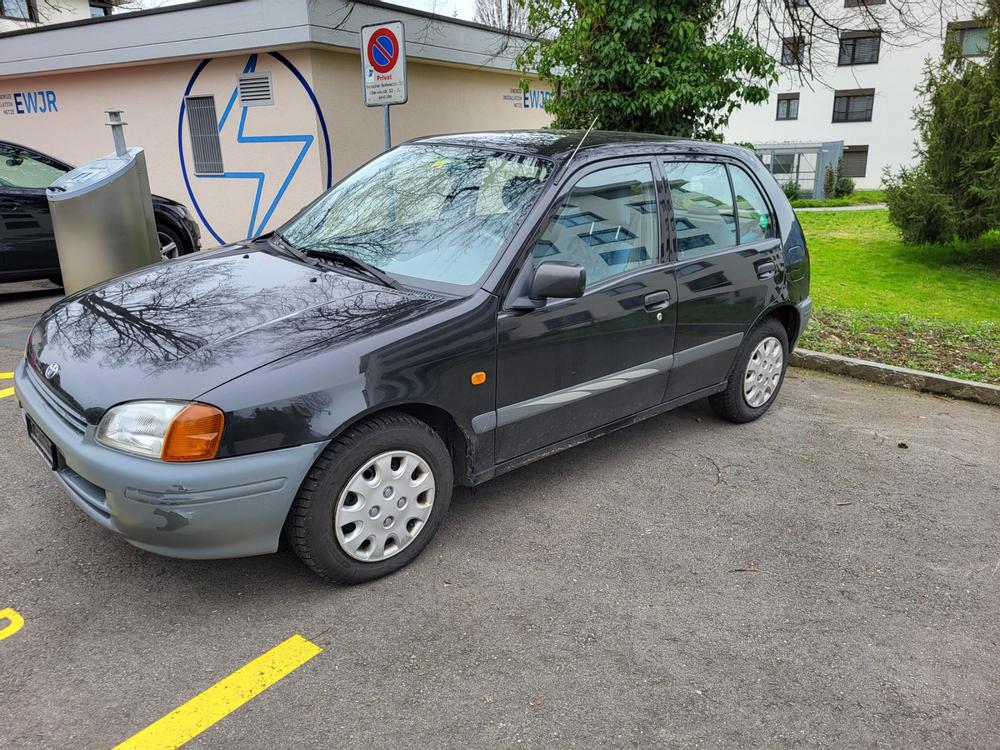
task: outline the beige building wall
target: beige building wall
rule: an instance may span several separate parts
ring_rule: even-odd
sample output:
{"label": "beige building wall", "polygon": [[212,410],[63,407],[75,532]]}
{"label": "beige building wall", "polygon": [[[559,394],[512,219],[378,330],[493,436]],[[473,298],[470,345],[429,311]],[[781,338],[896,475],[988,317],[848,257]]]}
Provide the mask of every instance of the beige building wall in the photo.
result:
{"label": "beige building wall", "polygon": [[[333,182],[383,150],[382,108],[366,108],[362,102],[359,54],[321,49],[295,49],[278,52],[313,90],[326,125],[325,133],[307,89],[280,59],[266,50],[213,58],[203,65],[203,58],[62,74],[0,80],[0,139],[16,142],[78,165],[114,150],[104,110],[113,106],[125,110],[127,143],[145,148],[152,192],[184,202],[202,222],[204,247],[256,235],[280,225],[327,187],[326,142],[329,138]],[[422,135],[479,130],[543,127],[551,120],[542,108],[541,86],[534,83],[526,101],[517,74],[409,60],[409,102],[391,109],[393,143]],[[181,103],[190,84],[190,94],[214,96],[226,176],[205,177],[194,174],[187,119],[179,121]],[[224,114],[238,76],[249,65],[272,74],[274,105],[247,107],[242,138],[239,128],[243,112],[237,101],[226,118]],[[17,113],[13,96],[20,94],[21,110],[27,94],[45,98],[50,91],[57,106]]]}
{"label": "beige building wall", "polygon": [[[417,137],[437,134],[502,129],[522,129],[543,128],[551,122],[551,117],[541,108],[539,92],[546,87],[533,82],[534,98],[529,91],[526,109],[518,74],[483,69],[473,70],[452,66],[409,60],[408,65],[408,100],[406,104],[393,106],[390,113],[393,145]],[[358,54],[314,49],[312,67],[316,92],[326,116],[334,146],[333,163],[334,181],[382,151],[383,146],[383,113],[380,107],[364,107],[362,101],[360,58]]]}

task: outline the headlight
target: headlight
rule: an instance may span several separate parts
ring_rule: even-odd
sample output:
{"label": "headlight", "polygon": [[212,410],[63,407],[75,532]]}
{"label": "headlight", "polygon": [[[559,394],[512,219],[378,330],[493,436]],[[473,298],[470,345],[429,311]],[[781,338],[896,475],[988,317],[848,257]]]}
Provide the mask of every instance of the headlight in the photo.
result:
{"label": "headlight", "polygon": [[142,401],[123,404],[109,409],[101,420],[96,433],[97,441],[109,447],[137,455],[169,461],[194,461],[215,458],[224,425],[224,414],[216,408],[205,404],[164,401]]}

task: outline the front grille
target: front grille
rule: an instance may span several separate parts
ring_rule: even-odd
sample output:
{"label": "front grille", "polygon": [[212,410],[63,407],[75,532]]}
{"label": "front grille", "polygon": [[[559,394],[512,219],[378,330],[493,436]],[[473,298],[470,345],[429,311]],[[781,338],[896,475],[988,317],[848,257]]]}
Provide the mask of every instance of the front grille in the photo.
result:
{"label": "front grille", "polygon": [[31,383],[40,396],[46,403],[68,426],[81,435],[86,431],[87,422],[84,416],[69,406],[52,391],[47,384],[40,379],[30,366],[26,368]]}

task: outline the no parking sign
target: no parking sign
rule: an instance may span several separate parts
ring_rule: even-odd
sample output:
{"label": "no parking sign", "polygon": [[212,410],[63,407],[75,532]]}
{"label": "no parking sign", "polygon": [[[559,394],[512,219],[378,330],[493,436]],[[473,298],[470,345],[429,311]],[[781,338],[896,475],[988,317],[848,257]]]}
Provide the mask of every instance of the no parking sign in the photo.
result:
{"label": "no parking sign", "polygon": [[406,103],[408,95],[407,85],[404,24],[397,21],[365,26],[361,29],[361,52],[363,79],[364,102],[367,107],[384,106]]}

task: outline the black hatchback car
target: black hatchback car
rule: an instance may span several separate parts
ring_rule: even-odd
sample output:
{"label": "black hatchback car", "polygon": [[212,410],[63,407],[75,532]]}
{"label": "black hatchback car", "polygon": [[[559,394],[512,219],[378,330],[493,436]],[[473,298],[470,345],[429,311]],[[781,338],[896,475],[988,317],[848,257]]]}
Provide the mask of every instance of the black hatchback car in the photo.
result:
{"label": "black hatchback car", "polygon": [[381,155],[341,181],[272,235],[131,273],[65,299],[47,311],[34,328],[14,380],[30,436],[68,494],[91,518],[147,551],[187,558],[234,557],[275,551],[282,533],[309,568],[332,581],[359,582],[387,574],[415,559],[442,523],[455,483],[471,486],[583,441],[706,396],[722,418],[741,423],[758,418],[772,406],[782,383],[789,354],[810,314],[808,255],[797,217],[774,180],[751,151],[718,144],[612,133],[533,131],[440,136],[415,140]]}
{"label": "black hatchback car", "polygon": [[[62,282],[56,246],[45,188],[59,177],[72,169],[70,165],[52,157],[14,143],[0,141],[0,282],[48,279],[61,286]],[[200,229],[184,205],[167,198],[153,195],[153,205],[157,232],[163,257],[173,258],[199,250]]]}

